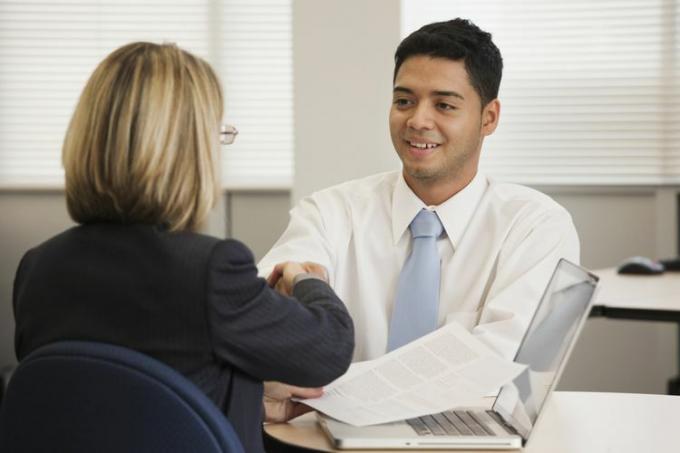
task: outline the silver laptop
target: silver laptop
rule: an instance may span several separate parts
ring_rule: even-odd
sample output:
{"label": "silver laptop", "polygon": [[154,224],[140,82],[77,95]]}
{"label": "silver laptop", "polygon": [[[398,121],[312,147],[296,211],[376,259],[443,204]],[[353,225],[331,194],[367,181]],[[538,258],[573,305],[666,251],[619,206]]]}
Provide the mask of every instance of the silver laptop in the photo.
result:
{"label": "silver laptop", "polygon": [[527,365],[526,370],[500,391],[491,410],[480,408],[462,408],[399,422],[363,427],[355,427],[319,414],[319,422],[336,449],[519,449],[526,443],[549,396],[556,384],[590,310],[598,280],[597,276],[563,258],[558,264],[549,282],[516,355],[515,362]]}

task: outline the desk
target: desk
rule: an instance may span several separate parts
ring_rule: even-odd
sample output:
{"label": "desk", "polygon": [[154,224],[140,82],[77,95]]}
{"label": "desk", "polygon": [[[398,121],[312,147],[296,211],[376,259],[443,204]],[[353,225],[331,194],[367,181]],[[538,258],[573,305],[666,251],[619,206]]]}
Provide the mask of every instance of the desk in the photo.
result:
{"label": "desk", "polygon": [[[618,453],[663,452],[677,451],[680,445],[680,396],[575,392],[555,392],[548,401],[544,412],[527,445],[522,451],[526,453],[587,453],[614,452]],[[268,434],[282,442],[328,452],[334,451],[323,433],[317,425],[313,414],[307,414],[286,424],[267,425],[265,429]],[[357,450],[343,450],[349,453],[362,453]],[[364,453],[379,453],[375,449]]]}
{"label": "desk", "polygon": [[618,275],[613,267],[592,272],[600,278],[600,290],[594,303],[592,315],[616,318],[680,322],[680,272],[667,272],[662,274],[648,275]]}
{"label": "desk", "polygon": [[[611,318],[668,322],[674,322],[678,324],[678,363],[680,367],[680,272],[667,272],[662,274],[648,275],[618,275],[613,267],[593,271],[600,279],[600,289],[591,312],[591,316],[600,316]],[[668,381],[668,394],[680,395],[680,376],[676,376]]]}

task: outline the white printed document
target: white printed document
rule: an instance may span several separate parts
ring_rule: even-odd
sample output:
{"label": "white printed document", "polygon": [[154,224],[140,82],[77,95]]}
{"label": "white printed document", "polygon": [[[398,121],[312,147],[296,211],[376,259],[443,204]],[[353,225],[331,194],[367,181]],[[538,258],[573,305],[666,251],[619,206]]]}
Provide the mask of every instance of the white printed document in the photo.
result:
{"label": "white printed document", "polygon": [[500,358],[485,345],[457,323],[451,323],[417,340],[374,360],[353,364],[345,375],[326,386],[324,395],[319,398],[303,400],[305,404],[336,419],[355,426],[364,426],[401,420],[439,412],[470,404],[512,380],[524,370],[525,366]]}

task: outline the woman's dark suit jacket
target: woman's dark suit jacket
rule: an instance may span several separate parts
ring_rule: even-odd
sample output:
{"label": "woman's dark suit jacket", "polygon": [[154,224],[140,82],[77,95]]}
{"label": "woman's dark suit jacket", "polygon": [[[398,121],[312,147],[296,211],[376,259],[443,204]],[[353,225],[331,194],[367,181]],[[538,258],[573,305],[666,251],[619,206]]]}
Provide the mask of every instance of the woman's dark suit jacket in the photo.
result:
{"label": "woman's dark suit jacket", "polygon": [[263,451],[261,435],[263,380],[276,380],[299,386],[314,387],[325,385],[342,374],[350,364],[354,343],[352,322],[344,306],[328,285],[317,279],[301,280],[294,288],[295,299],[283,296],[268,287],[265,281],[257,276],[252,254],[243,244],[234,240],[223,240],[188,232],[170,233],[159,227],[140,225],[92,224],[72,228],[27,252],[20,264],[16,275],[13,299],[16,322],[15,350],[19,360],[41,345],[60,340],[87,340],[111,343],[134,349],[165,362],[190,379],[218,405],[230,421],[248,452]]}

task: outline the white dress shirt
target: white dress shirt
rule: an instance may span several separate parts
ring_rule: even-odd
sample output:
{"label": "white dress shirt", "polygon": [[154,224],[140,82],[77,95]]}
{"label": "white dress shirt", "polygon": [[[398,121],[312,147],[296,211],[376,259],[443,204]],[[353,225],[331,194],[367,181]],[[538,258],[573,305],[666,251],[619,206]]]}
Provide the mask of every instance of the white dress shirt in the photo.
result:
{"label": "white dress shirt", "polygon": [[[496,182],[478,174],[468,186],[440,205],[431,207],[439,215],[445,231],[437,242],[441,263],[439,326],[456,321],[505,358],[513,359],[520,342],[558,260],[563,257],[579,263],[579,244],[577,234],[569,213],[545,194],[519,185]],[[281,237],[259,264],[260,275],[268,276],[275,264],[284,261],[314,261],[328,268],[330,284],[345,303],[355,323],[356,341],[354,360],[374,359],[385,353],[389,326],[399,274],[411,248],[411,236],[408,232],[409,224],[420,210],[427,207],[409,188],[399,170],[341,184],[312,194],[292,209],[290,223]]]}

